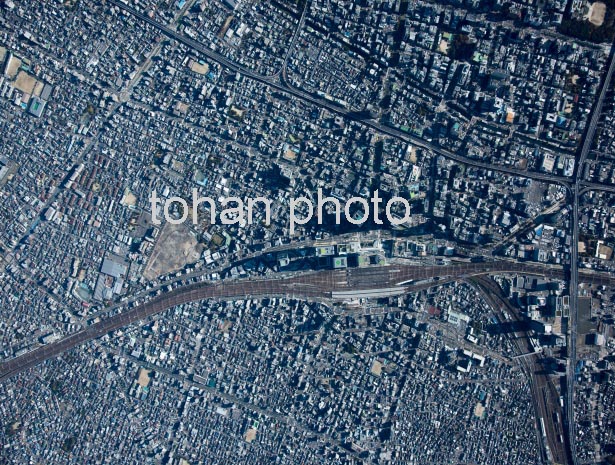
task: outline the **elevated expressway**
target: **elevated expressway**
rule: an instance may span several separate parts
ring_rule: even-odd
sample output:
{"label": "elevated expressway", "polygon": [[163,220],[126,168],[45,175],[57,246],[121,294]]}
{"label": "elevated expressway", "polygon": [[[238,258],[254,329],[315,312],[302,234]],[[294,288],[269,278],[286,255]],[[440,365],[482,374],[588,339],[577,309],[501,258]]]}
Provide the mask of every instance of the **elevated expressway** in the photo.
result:
{"label": "elevated expressway", "polygon": [[[573,216],[573,230],[572,265],[568,276],[563,278],[570,282],[571,305],[570,322],[571,333],[569,347],[568,383],[566,397],[566,417],[570,448],[571,464],[577,464],[576,453],[574,415],[573,409],[574,389],[573,369],[576,363],[576,331],[578,282],[581,277],[577,267],[578,253],[578,218],[579,196],[589,190],[615,191],[615,186],[608,186],[584,182],[581,175],[583,166],[593,142],[604,99],[615,71],[615,39],[611,49],[597,97],[590,116],[573,178],[544,173],[521,170],[512,167],[497,165],[472,159],[459,155],[426,140],[412,135],[373,119],[361,118],[355,112],[288,84],[285,71],[269,76],[261,75],[231,60],[172,28],[158,22],[141,12],[130,6],[126,0],[109,0],[109,3],[154,28],[165,35],[218,63],[230,70],[275,89],[285,92],[295,97],[350,119],[361,122],[366,127],[430,151],[452,160],[469,165],[558,184],[564,186],[572,194]],[[305,10],[291,43],[291,48],[303,23],[305,14]],[[390,288],[387,295],[394,295],[397,291]],[[332,298],[340,297],[344,294],[333,294]],[[291,50],[288,50],[283,71]],[[364,296],[371,295],[365,292]],[[341,288],[342,293],[347,292]]]}

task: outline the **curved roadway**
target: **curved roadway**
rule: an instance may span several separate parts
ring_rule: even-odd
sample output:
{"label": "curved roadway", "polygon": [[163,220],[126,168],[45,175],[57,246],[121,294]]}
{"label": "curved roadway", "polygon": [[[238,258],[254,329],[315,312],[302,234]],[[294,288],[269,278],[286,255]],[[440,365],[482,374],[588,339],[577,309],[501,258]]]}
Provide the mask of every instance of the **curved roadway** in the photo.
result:
{"label": "curved roadway", "polygon": [[566,177],[537,172],[523,170],[471,159],[454,153],[446,149],[393,127],[382,124],[375,120],[358,118],[354,111],[347,109],[325,99],[303,91],[284,82],[283,73],[278,73],[272,76],[264,76],[234,62],[194,40],[158,22],[119,0],[107,0],[113,5],[157,29],[165,35],[204,55],[232,71],[237,72],[246,77],[288,94],[317,106],[326,108],[333,113],[340,114],[351,120],[358,121],[366,126],[388,135],[415,145],[461,163],[486,169],[540,180],[545,182],[561,184],[570,187],[570,179]]}

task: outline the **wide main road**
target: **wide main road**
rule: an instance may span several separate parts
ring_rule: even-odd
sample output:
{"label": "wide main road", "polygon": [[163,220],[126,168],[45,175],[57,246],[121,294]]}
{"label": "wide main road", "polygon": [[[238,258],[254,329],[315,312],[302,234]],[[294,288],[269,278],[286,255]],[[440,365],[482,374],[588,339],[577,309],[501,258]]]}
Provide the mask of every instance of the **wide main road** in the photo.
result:
{"label": "wide main road", "polygon": [[605,74],[603,76],[598,96],[594,104],[577,163],[575,169],[574,181],[572,185],[572,239],[570,277],[570,317],[569,321],[570,335],[567,370],[566,413],[567,430],[572,465],[578,464],[576,449],[576,425],[574,415],[575,371],[577,360],[577,340],[578,334],[577,330],[578,314],[578,286],[580,278],[578,269],[579,221],[580,194],[585,191],[583,175],[585,162],[594,143],[596,131],[606,95],[611,86],[612,79],[615,72],[615,37],[612,43]]}
{"label": "wide main road", "polygon": [[[261,279],[230,280],[212,284],[202,282],[177,288],[130,309],[103,319],[58,341],[38,348],[18,357],[6,361],[0,365],[0,382],[88,341],[95,339],[115,330],[146,319],[167,309],[190,302],[211,299],[232,300],[261,297],[276,296],[309,300],[338,299],[395,295],[414,290],[416,284],[435,278],[444,278],[452,280],[497,273],[520,273],[558,279],[565,275],[561,268],[507,261],[473,263],[439,266],[396,265],[311,272],[288,277]],[[597,274],[581,276],[594,284],[615,285],[615,278]]]}
{"label": "wide main road", "polygon": [[229,69],[251,79],[310,103],[358,122],[377,131],[420,147],[461,163],[486,169],[530,178],[552,183],[557,183],[569,187],[570,179],[566,177],[537,172],[523,170],[471,159],[457,154],[444,148],[390,126],[385,125],[375,120],[358,117],[355,112],[311,93],[305,92],[284,82],[280,73],[270,76],[262,75],[236,63],[196,41],[153,19],[120,0],[107,0],[113,5],[155,28],[165,35],[183,44]]}

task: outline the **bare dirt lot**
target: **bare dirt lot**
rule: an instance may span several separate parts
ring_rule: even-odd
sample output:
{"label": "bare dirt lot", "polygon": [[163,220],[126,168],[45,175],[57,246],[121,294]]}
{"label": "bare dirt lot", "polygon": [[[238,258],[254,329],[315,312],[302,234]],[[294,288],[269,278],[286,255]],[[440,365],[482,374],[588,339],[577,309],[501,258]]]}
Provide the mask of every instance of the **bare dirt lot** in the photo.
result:
{"label": "bare dirt lot", "polygon": [[150,280],[162,275],[179,270],[189,264],[195,263],[199,259],[203,249],[202,244],[199,244],[194,234],[185,223],[174,225],[166,223],[163,228],[143,275],[146,279]]}
{"label": "bare dirt lot", "polygon": [[601,2],[594,2],[590,7],[586,18],[587,18],[589,22],[596,26],[601,26],[604,21],[606,13],[606,5]]}

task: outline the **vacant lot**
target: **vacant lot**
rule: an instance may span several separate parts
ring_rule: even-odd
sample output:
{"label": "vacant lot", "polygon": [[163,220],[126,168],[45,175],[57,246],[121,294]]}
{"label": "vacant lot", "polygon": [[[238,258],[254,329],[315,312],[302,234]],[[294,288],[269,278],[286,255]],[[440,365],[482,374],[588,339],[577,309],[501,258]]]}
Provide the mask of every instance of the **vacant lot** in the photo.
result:
{"label": "vacant lot", "polygon": [[197,239],[194,234],[185,223],[174,225],[166,223],[154,248],[154,250],[143,275],[146,279],[151,280],[155,278],[181,269],[187,265],[194,263],[199,259],[203,249],[202,245],[198,243]]}
{"label": "vacant lot", "polygon": [[589,22],[596,26],[601,26],[604,21],[606,13],[606,5],[601,2],[595,2],[590,6],[587,18]]}

